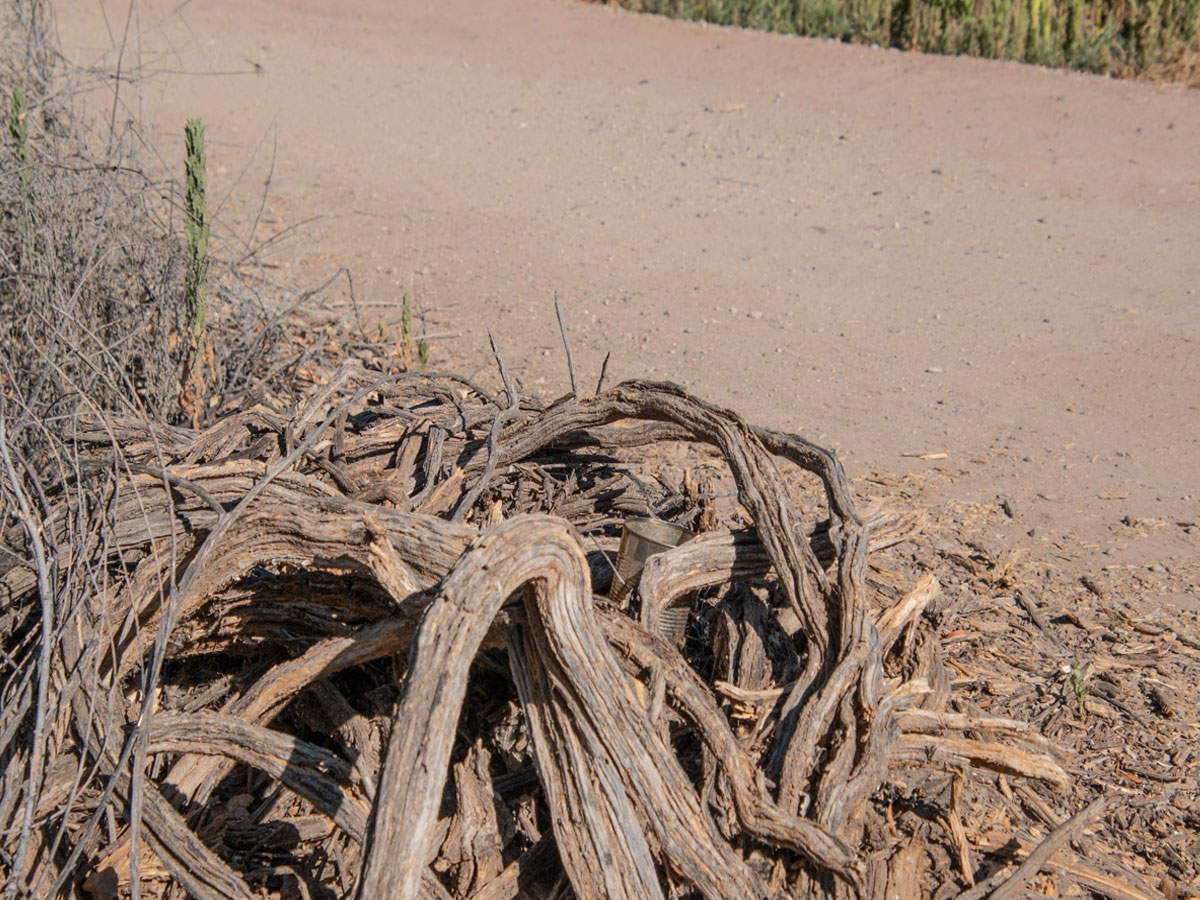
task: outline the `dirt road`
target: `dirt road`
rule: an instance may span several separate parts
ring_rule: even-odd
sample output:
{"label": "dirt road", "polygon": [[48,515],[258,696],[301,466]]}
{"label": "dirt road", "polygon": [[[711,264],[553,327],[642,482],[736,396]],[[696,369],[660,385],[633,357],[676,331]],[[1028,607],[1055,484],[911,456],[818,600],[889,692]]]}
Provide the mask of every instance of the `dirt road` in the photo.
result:
{"label": "dirt road", "polygon": [[[272,258],[308,279],[348,265],[361,300],[394,305],[408,288],[460,337],[435,342],[435,354],[470,368],[484,363],[488,328],[529,389],[559,393],[567,381],[551,302],[556,292],[565,306],[581,377],[591,384],[608,349],[613,377],[668,377],[764,423],[792,429],[839,448],[852,474],[918,472],[947,500],[1011,507],[993,540],[1094,564],[1194,567],[1200,542],[1200,92],[990,62],[930,57],[676,22],[563,0],[208,2],[172,2],[61,4],[57,24],[70,59],[131,74],[113,108],[112,79],[91,97],[94,108],[141,120],[160,157],[177,166],[184,118],[202,115],[209,128],[213,190],[224,202],[227,252],[290,224],[321,216],[272,246]],[[269,171],[271,192],[253,239],[249,231]]]}

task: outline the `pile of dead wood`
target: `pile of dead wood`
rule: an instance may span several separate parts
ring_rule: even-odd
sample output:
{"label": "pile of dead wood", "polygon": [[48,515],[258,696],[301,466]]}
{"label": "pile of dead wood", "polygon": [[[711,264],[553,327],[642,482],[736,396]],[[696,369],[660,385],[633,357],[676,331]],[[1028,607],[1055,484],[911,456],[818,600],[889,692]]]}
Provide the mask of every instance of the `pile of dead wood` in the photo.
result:
{"label": "pile of dead wood", "polygon": [[[860,513],[838,459],[802,438],[758,428],[669,384],[636,382],[545,406],[520,395],[509,377],[495,394],[454,374],[377,374],[346,365],[294,413],[256,406],[201,431],[112,420],[76,428],[74,469],[54,494],[6,456],[0,589],[4,592],[2,867],[9,881],[40,897],[80,888],[97,898],[140,893],[208,898],[299,897],[704,897],[914,896],[938,885],[915,885],[885,797],[888,781],[906,769],[989,770],[1063,786],[1068,778],[1042,741],[1017,721],[952,713],[935,630],[922,613],[939,588],[929,576],[896,603],[867,588],[868,553],[909,533],[904,516]],[[699,536],[650,560],[636,592],[620,606],[606,602],[616,538],[626,516],[650,514],[690,525]],[[649,475],[644,462],[667,447],[702,448],[737,487],[727,503],[691,469],[679,483]],[[664,608],[692,605],[690,633],[676,646],[654,627]],[[801,509],[791,486],[799,472],[822,487],[821,509]],[[1038,855],[1062,844],[1083,817],[1055,832]],[[1011,890],[1031,875],[1028,865],[1005,875]],[[935,873],[950,886],[962,873]]]}

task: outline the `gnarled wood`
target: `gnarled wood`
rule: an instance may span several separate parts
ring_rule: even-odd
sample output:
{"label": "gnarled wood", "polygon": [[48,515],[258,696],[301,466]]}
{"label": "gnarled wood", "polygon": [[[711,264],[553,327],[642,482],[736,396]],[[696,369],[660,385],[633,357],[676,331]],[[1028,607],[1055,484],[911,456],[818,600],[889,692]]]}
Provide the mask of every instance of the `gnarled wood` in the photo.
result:
{"label": "gnarled wood", "polygon": [[[300,809],[259,808],[272,823],[325,815],[337,828],[304,830],[346,866],[337,889],[363,897],[450,897],[435,870],[449,877],[456,895],[507,896],[538,879],[566,879],[579,897],[654,897],[689,889],[711,897],[860,895],[924,864],[911,853],[869,863],[864,821],[879,819],[871,800],[899,767],[981,769],[1065,785],[1067,774],[1017,722],[944,711],[949,686],[925,609],[938,591],[932,576],[893,604],[868,593],[867,554],[913,533],[911,517],[859,511],[837,457],[799,438],[761,429],[668,383],[628,382],[591,398],[566,397],[546,408],[507,385],[500,398],[455,375],[375,374],[347,364],[292,415],[257,406],[200,431],[129,422],[79,427],[76,482],[43,493],[45,566],[23,563],[31,534],[21,520],[0,521],[5,548],[0,587],[13,602],[16,639],[4,648],[14,679],[0,726],[0,750],[15,745],[34,703],[39,609],[57,609],[48,684],[56,686],[59,716],[47,718],[54,742],[77,766],[49,766],[39,798],[7,791],[0,801],[0,828],[27,802],[54,824],[30,835],[29,856],[57,867],[37,882],[58,889],[92,857],[135,869],[129,826],[109,834],[109,819],[142,806],[141,836],[179,886],[200,897],[250,897],[252,882],[190,826],[219,812],[236,767],[247,767]],[[680,491],[615,456],[668,441],[707,445],[723,462],[738,504],[716,529],[650,560],[640,580],[641,622],[595,602],[589,571],[610,565],[595,551],[614,546],[623,515],[670,510],[686,521],[715,514],[689,473]],[[719,605],[754,675],[741,686],[712,683],[711,646],[672,648],[653,632],[660,611],[695,591],[723,591],[759,578],[771,581],[770,602]],[[827,509],[815,515],[794,510],[788,466],[819,479]],[[30,756],[13,753],[4,784],[17,783]],[[463,706],[472,685],[483,683],[481,710]],[[444,791],[453,762],[462,782],[456,794]],[[383,762],[369,748],[390,730]],[[321,708],[296,714],[307,693]],[[695,640],[707,638],[700,609]]]}

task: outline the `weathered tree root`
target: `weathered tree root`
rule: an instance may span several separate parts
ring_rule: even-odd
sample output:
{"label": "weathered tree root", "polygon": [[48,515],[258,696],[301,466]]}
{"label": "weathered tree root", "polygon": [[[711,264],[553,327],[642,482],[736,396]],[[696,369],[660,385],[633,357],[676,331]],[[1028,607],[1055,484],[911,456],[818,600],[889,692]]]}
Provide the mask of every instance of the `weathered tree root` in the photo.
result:
{"label": "weathered tree root", "polygon": [[[514,896],[561,871],[579,897],[656,897],[683,885],[705,897],[862,895],[884,889],[862,839],[875,815],[869,802],[897,766],[979,768],[1065,785],[1068,776],[1016,723],[944,713],[946,682],[920,614],[939,589],[931,578],[885,610],[867,591],[867,552],[903,538],[910,523],[856,511],[847,478],[833,455],[798,438],[758,429],[672,385],[630,381],[593,398],[565,398],[547,408],[520,399],[510,383],[503,402],[457,376],[403,375],[380,380],[347,366],[293,418],[259,407],[200,432],[113,422],[83,429],[76,480],[43,495],[48,562],[0,569],[0,584],[22,616],[7,647],[10,699],[2,723],[5,776],[0,828],[20,823],[23,772],[33,747],[16,739],[33,708],[35,660],[49,657],[55,693],[48,740],[77,765],[53,768],[34,790],[41,826],[25,825],[33,849],[8,877],[45,897],[87,877],[92,888],[141,876],[144,843],[176,883],[199,898],[255,896],[255,870],[235,851],[239,834],[226,820],[234,771],[261,796],[293,797],[292,805],[263,801],[263,824],[325,816],[334,826],[319,839],[323,859],[338,861],[337,889],[361,897],[450,897],[435,871],[456,871],[454,896]],[[680,440],[715,446],[727,465],[752,531],[714,531],[651,560],[641,581],[641,621],[595,602],[588,551],[628,510],[686,508],[692,500],[666,489],[658,499],[612,452]],[[654,631],[658,613],[685,595],[766,578],[779,600],[768,606],[722,607],[738,665],[707,680]],[[472,684],[484,671],[506,679],[540,793],[496,794],[522,782],[522,752],[496,706],[466,703]],[[794,509],[778,458],[816,475],[825,491],[826,519],[804,518]],[[48,657],[34,652],[39,591],[53,593],[56,639]],[[0,521],[9,555],[29,559],[27,520]],[[490,847],[487,865],[462,868],[471,848]],[[375,710],[343,685],[374,684]],[[329,723],[306,738],[287,730],[303,720]],[[384,679],[377,662],[390,659],[403,680]],[[552,831],[541,835],[535,809],[543,809]]]}

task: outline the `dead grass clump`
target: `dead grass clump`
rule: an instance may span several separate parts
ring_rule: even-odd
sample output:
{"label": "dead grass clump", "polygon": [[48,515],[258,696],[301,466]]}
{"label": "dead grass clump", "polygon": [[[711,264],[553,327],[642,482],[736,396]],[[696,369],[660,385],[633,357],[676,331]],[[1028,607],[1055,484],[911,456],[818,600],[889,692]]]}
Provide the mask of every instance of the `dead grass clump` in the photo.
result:
{"label": "dead grass clump", "polygon": [[176,317],[181,252],[152,199],[162,186],[150,184],[129,159],[98,161],[75,136],[66,83],[55,74],[43,3],[5,4],[0,64],[5,95],[6,143],[0,155],[0,336],[4,344],[0,372],[11,418],[18,415],[52,430],[82,402],[96,409],[138,409],[160,418],[171,418],[177,387],[174,382]]}
{"label": "dead grass clump", "polygon": [[351,351],[376,365],[401,366],[381,360],[380,344],[312,314],[324,284],[295,298],[263,277],[261,271],[214,256],[205,353],[195,354],[188,316],[189,267],[182,188],[173,180],[153,181],[138,164],[138,135],[113,127],[99,139],[87,135],[75,116],[72,98],[83,87],[84,74],[64,71],[53,49],[45,1],[3,4],[0,31],[0,82],[4,95],[4,139],[0,148],[0,386],[8,442],[37,471],[58,466],[60,478],[73,467],[73,449],[67,445],[77,414],[93,418],[110,413],[165,424],[203,424],[251,399],[290,404],[311,384],[317,370]]}

